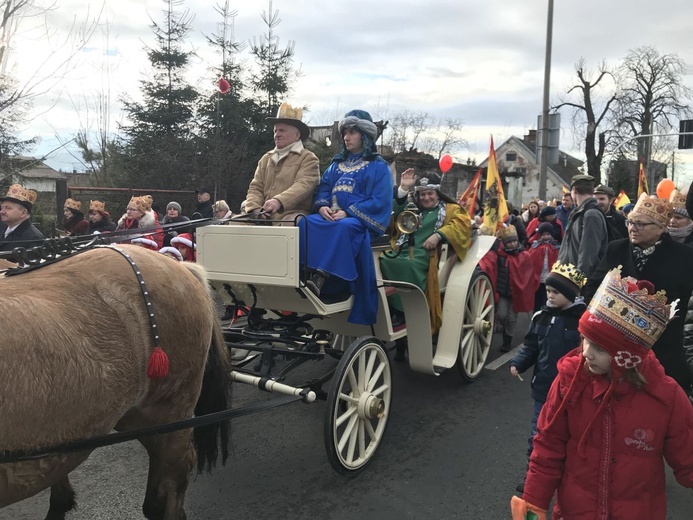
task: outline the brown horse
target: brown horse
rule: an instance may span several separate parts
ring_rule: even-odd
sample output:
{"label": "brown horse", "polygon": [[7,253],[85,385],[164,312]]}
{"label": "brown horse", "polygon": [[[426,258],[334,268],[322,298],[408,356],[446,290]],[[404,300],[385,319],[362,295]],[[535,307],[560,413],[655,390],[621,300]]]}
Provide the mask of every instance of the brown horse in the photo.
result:
{"label": "brown horse", "polygon": [[[24,274],[0,277],[0,450],[38,450],[67,442],[108,434],[111,430],[126,431],[164,424],[226,409],[231,386],[228,378],[229,358],[203,269],[192,264],[184,264],[136,246],[122,246],[139,268],[151,298],[162,348],[170,358],[169,374],[161,379],[147,378],[147,361],[154,347],[144,299],[132,267],[119,253],[108,248],[95,249]],[[189,475],[197,460],[198,470],[211,469],[221,448],[224,463],[228,452],[228,426],[224,424],[140,438],[149,455],[149,477],[142,511],[147,519],[177,520],[185,518],[184,499]],[[67,475],[90,455],[90,450],[21,462],[0,464],[0,508],[33,495],[51,486],[50,508],[46,520],[63,519],[76,501]]]}

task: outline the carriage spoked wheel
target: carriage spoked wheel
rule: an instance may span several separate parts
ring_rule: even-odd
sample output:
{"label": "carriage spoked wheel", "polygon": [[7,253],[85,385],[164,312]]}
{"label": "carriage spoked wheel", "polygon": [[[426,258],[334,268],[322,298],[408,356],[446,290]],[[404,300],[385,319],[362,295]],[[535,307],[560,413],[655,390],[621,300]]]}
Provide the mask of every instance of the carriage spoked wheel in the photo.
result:
{"label": "carriage spoked wheel", "polygon": [[350,476],[362,471],[375,454],[384,434],[388,419],[392,396],[392,383],[390,363],[387,353],[381,343],[374,337],[362,337],[353,342],[346,351],[338,365],[330,385],[327,402],[328,408],[324,424],[325,444],[329,462],[338,473]]}
{"label": "carriage spoked wheel", "polygon": [[494,329],[495,308],[493,287],[487,275],[477,270],[472,276],[466,298],[460,343],[460,350],[457,362],[462,378],[467,382],[472,382],[480,376],[490,350]]}

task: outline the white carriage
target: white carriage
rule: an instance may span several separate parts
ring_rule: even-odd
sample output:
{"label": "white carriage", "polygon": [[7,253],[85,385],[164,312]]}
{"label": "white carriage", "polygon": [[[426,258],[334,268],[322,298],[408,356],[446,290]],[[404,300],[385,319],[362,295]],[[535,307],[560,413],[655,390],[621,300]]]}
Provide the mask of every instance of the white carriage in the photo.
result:
{"label": "white carriage", "polygon": [[[340,474],[355,474],[364,468],[374,455],[385,431],[392,397],[392,375],[386,344],[407,337],[409,366],[415,371],[435,375],[456,365],[464,381],[471,382],[481,374],[490,349],[495,309],[493,289],[489,279],[478,267],[478,263],[494,242],[494,238],[481,236],[475,238],[465,259],[460,262],[454,254],[441,253],[439,281],[443,299],[443,321],[435,345],[432,338],[427,301],[422,291],[410,283],[383,279],[377,258],[385,247],[375,247],[379,300],[377,322],[371,326],[356,325],[346,321],[353,302],[351,298],[334,303],[325,303],[305,286],[305,275],[299,264],[299,229],[295,227],[214,225],[197,229],[198,262],[206,268],[211,283],[227,305],[246,305],[254,309],[274,310],[277,319],[257,318],[240,327],[230,327],[225,330],[228,346],[235,350],[262,353],[256,370],[248,369],[250,356],[238,362],[231,376],[236,381],[255,385],[264,390],[293,395],[302,395],[308,402],[321,397],[329,402],[325,422],[325,444],[330,463]],[[336,367],[309,387],[284,384],[285,376],[296,363],[330,355],[340,360]],[[401,297],[406,319],[406,327],[393,328],[388,307],[388,296],[396,293]],[[273,370],[273,357],[279,353],[295,360],[280,370]],[[321,391],[320,383],[331,382],[327,394]]]}

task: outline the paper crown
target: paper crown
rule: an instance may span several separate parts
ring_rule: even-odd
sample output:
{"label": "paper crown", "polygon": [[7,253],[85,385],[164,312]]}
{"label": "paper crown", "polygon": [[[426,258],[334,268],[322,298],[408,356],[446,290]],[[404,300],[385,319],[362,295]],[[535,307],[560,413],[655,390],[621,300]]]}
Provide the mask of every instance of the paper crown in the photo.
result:
{"label": "paper crown", "polygon": [[505,225],[497,231],[497,237],[501,239],[504,242],[506,242],[518,239],[518,235],[516,230],[513,225]]}
{"label": "paper crown", "polygon": [[621,266],[608,272],[580,321],[579,330],[584,336],[609,352],[617,368],[622,369],[634,368],[640,364],[665,329],[668,322],[675,312],[677,301],[667,304],[665,291],[654,292],[654,288],[649,281],[621,277]]}
{"label": "paper crown", "polygon": [[587,280],[585,274],[571,263],[563,264],[558,261],[552,266],[551,273],[559,274],[570,281],[580,289],[584,286]]}
{"label": "paper crown", "polygon": [[151,210],[152,205],[153,201],[152,197],[149,195],[137,197],[132,197],[128,205],[132,205],[136,207],[140,212],[145,213]]}
{"label": "paper crown", "polygon": [[669,201],[672,207],[673,212],[684,216],[689,217],[689,214],[686,208],[686,195],[683,195],[679,190],[675,189],[670,193]]}
{"label": "paper crown", "polygon": [[271,123],[286,123],[299,129],[301,135],[301,139],[306,139],[310,134],[310,129],[302,120],[303,109],[299,107],[294,107],[289,104],[290,103],[284,102],[279,107],[276,117],[270,117],[265,119]]}
{"label": "paper crown", "polygon": [[105,207],[105,203],[97,200],[91,201],[90,199],[89,207],[89,211],[94,211],[104,213],[106,212]]}
{"label": "paper crown", "polygon": [[10,200],[9,201],[18,203],[23,206],[28,210],[31,211],[33,205],[36,201],[37,195],[35,191],[26,189],[18,184],[14,184],[9,187],[6,195],[0,201]]}
{"label": "paper crown", "polygon": [[82,203],[79,201],[69,198],[65,201],[64,205],[64,209],[68,209],[72,211],[76,211],[77,212],[82,213],[81,208]]}
{"label": "paper crown", "polygon": [[629,214],[629,216],[640,215],[651,219],[662,225],[667,226],[671,217],[673,212],[671,203],[669,201],[655,197],[651,197],[646,193],[642,193],[633,209]]}

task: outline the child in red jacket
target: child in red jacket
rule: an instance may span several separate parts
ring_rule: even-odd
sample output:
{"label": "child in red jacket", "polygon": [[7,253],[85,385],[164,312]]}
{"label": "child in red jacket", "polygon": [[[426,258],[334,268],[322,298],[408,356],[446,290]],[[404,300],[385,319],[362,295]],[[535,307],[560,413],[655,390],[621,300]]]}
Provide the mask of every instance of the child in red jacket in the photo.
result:
{"label": "child in red jacket", "polygon": [[553,520],[632,520],[637,519],[666,520],[666,504],[664,458],[673,469],[676,479],[683,486],[693,488],[693,408],[684,392],[674,380],[667,376],[651,349],[670,318],[670,308],[662,291],[655,295],[651,282],[622,279],[617,268],[607,275],[579,323],[579,331],[584,337],[582,346],[565,356],[559,363],[559,374],[552,386],[541,414],[522,500],[514,496],[511,505],[514,519],[520,519],[528,509],[543,519],[555,492],[556,500],[552,515]]}

